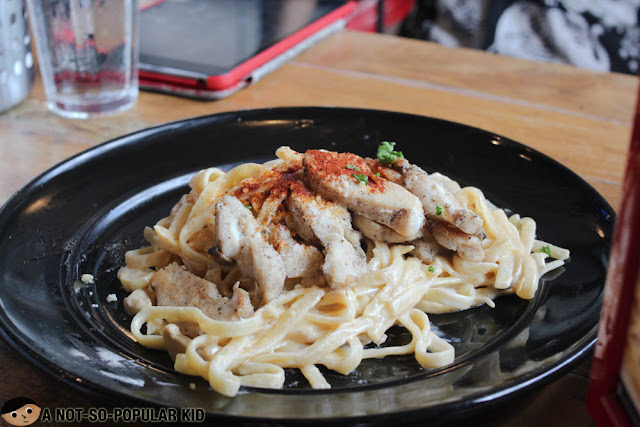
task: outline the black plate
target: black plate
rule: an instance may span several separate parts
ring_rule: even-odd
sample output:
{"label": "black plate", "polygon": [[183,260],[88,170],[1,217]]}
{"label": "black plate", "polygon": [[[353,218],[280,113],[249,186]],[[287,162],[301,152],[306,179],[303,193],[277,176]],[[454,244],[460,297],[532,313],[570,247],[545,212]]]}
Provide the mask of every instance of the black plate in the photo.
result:
{"label": "black plate", "polygon": [[[474,128],[430,118],[382,111],[328,108],[287,108],[236,112],[191,119],[146,130],[102,144],[51,168],[12,197],[0,210],[0,319],[3,337],[37,365],[68,382],[110,396],[146,404],[204,408],[210,417],[227,416],[240,420],[285,421],[336,421],[383,422],[397,417],[448,420],[487,402],[497,402],[555,377],[571,368],[594,344],[615,212],[592,187],[565,167],[534,150],[503,137]],[[544,277],[536,297],[529,302],[512,296],[497,300],[497,308],[482,307],[454,314],[430,316],[434,325],[457,347],[455,364],[439,370],[422,370],[410,356],[366,361],[348,377],[327,373],[334,388],[328,391],[310,390],[301,375],[288,372],[285,390],[244,389],[233,399],[213,393],[205,380],[176,373],[167,354],[137,346],[128,332],[130,317],[123,312],[122,299],[126,296],[115,276],[126,250],[142,245],[142,230],[164,216],[185,190],[191,174],[208,166],[229,167],[247,161],[263,162],[274,157],[274,149],[283,144],[300,151],[320,147],[372,156],[380,140],[395,140],[407,158],[429,171],[439,171],[466,185],[478,186],[495,204],[537,220],[539,237],[572,250],[567,267]],[[94,274],[96,285],[77,286],[81,273]],[[407,338],[398,327],[389,334],[396,343]],[[118,296],[118,302],[105,301],[112,292]]]}

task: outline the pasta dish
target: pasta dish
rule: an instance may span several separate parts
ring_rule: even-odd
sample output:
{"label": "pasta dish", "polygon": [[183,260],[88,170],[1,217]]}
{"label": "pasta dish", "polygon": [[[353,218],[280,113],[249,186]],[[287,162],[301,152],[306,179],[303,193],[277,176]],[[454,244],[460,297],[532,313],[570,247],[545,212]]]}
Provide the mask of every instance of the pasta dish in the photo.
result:
{"label": "pasta dish", "polygon": [[[118,277],[129,296],[124,301],[126,310],[134,316],[130,328],[137,341],[148,348],[167,350],[177,371],[206,378],[215,391],[231,397],[243,386],[282,388],[287,367],[300,370],[313,389],[331,388],[319,366],[347,375],[364,359],[411,354],[423,368],[439,368],[454,362],[454,348],[431,329],[428,314],[463,310],[485,304],[493,307],[495,298],[509,292],[527,300],[534,297],[541,275],[564,264],[570,251],[536,239],[535,220],[506,213],[488,201],[477,187],[462,187],[441,173],[428,173],[408,161],[390,142],[382,142],[375,158],[312,149],[300,154],[285,146],[276,151],[277,159],[263,164],[245,163],[226,172],[216,168],[204,169],[191,178],[189,191],[172,208],[169,215],[143,231],[149,246],[127,252]],[[387,330],[397,324],[411,332],[412,340],[405,345],[385,345]]]}

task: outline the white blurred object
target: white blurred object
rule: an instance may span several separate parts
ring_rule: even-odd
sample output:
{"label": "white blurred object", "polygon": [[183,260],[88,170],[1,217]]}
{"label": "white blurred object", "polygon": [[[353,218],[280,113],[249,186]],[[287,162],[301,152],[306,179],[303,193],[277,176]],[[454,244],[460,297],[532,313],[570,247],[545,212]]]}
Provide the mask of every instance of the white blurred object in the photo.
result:
{"label": "white blurred object", "polygon": [[0,0],[0,112],[10,109],[26,98],[33,84],[34,76],[34,61],[31,48],[31,42],[29,33],[27,15],[24,0]]}

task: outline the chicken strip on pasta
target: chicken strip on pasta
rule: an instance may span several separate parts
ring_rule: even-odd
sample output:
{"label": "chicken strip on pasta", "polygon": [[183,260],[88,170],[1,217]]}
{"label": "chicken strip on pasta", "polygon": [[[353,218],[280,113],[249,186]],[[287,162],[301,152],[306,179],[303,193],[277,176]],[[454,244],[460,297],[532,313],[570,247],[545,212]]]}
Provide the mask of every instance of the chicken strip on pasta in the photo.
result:
{"label": "chicken strip on pasta", "polygon": [[430,230],[430,224],[426,223],[417,239],[408,241],[407,237],[396,232],[390,228],[362,216],[355,214],[353,216],[353,225],[366,237],[374,241],[381,241],[387,243],[403,243],[414,246],[415,248],[409,253],[424,262],[428,263],[432,262],[434,258],[443,248],[436,240]]}
{"label": "chicken strip on pasta", "polygon": [[289,228],[282,224],[276,224],[271,226],[270,237],[270,242],[281,256],[284,262],[287,278],[300,278],[304,284],[323,284],[322,267],[324,260],[322,253],[314,246],[298,242],[293,237]]}
{"label": "chicken strip on pasta", "polygon": [[484,258],[484,253],[481,240],[477,236],[473,235],[467,234],[456,228],[448,225],[438,223],[434,223],[431,229],[435,240],[441,245],[446,248],[456,252],[462,259],[470,261],[480,261]]}
{"label": "chicken strip on pasta", "polygon": [[351,228],[351,221],[345,221],[346,217],[350,218],[348,211],[342,207],[317,197],[301,184],[293,188],[286,200],[286,205],[291,217],[290,221],[295,229],[303,236],[313,241],[317,239],[324,248],[324,260],[322,271],[327,282],[332,288],[344,288],[356,281],[366,270],[366,256],[360,245],[359,234]]}
{"label": "chicken strip on pasta", "polygon": [[424,223],[424,217],[420,200],[403,187],[376,175],[372,173],[362,157],[349,153],[338,153],[321,150],[308,150],[304,155],[303,163],[304,169],[304,179],[309,188],[331,201],[344,206],[354,212],[388,227],[412,240],[418,236]]}
{"label": "chicken strip on pasta", "polygon": [[451,226],[455,227],[468,234],[474,235],[482,232],[483,222],[482,218],[474,212],[461,206],[453,194],[449,189],[447,183],[442,180],[428,174],[418,166],[412,164],[402,157],[398,157],[394,163],[395,167],[402,171],[404,185],[408,190],[419,198],[427,217],[433,221],[444,222]]}
{"label": "chicken strip on pasta", "polygon": [[214,251],[224,259],[231,260],[237,262],[243,274],[257,281],[262,304],[267,303],[281,294],[286,276],[285,264],[280,255],[268,242],[265,235],[261,231],[258,223],[250,211],[237,198],[230,196],[225,196],[216,204],[215,219],[216,244]]}
{"label": "chicken strip on pasta", "polygon": [[217,319],[231,320],[249,317],[253,314],[254,310],[247,292],[240,288],[235,287],[232,298],[222,297],[214,284],[189,272],[185,268],[173,263],[163,268],[152,276],[150,285],[154,292],[157,306],[190,307],[199,307],[203,313],[212,318]]}

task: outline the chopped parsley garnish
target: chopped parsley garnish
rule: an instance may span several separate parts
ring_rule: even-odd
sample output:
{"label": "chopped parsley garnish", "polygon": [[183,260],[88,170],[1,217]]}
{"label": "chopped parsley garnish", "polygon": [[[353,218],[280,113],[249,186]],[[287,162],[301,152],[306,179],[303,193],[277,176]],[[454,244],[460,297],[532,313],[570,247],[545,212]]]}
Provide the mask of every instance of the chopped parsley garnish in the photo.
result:
{"label": "chopped parsley garnish", "polygon": [[392,151],[396,143],[392,142],[383,141],[379,146],[377,152],[377,157],[380,162],[384,164],[390,164],[394,162],[399,157],[404,157],[402,152],[398,151]]}
{"label": "chopped parsley garnish", "polygon": [[356,178],[359,183],[364,183],[364,185],[368,185],[368,177],[365,175],[361,173],[357,173],[359,174],[352,174],[351,176],[355,178]]}
{"label": "chopped parsley garnish", "polygon": [[436,215],[439,216],[443,213],[443,207],[439,205],[437,205],[436,208]]}
{"label": "chopped parsley garnish", "polygon": [[244,203],[244,206],[249,209],[250,209],[253,207],[249,204],[251,203],[246,202],[248,203]]}
{"label": "chopped parsley garnish", "polygon": [[355,165],[347,164],[345,167],[350,170],[355,170],[360,171],[360,168],[359,167]]}
{"label": "chopped parsley garnish", "polygon": [[546,246],[541,247],[539,252],[543,253],[550,257],[551,257],[551,250],[549,245],[544,245]]}
{"label": "chopped parsley garnish", "polygon": [[430,265],[428,268],[428,271],[433,273],[435,271],[434,267]]}
{"label": "chopped parsley garnish", "polygon": [[378,178],[379,177],[381,176],[380,172],[376,172],[375,174]]}

